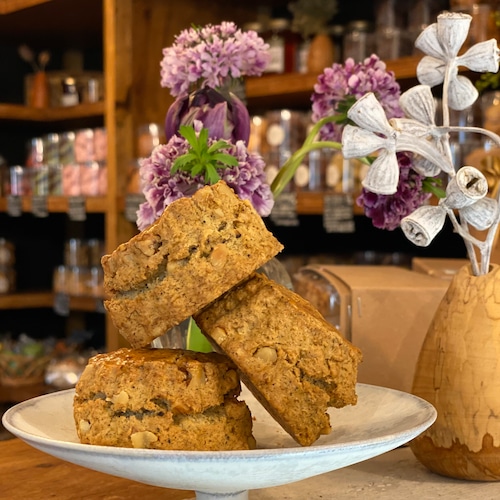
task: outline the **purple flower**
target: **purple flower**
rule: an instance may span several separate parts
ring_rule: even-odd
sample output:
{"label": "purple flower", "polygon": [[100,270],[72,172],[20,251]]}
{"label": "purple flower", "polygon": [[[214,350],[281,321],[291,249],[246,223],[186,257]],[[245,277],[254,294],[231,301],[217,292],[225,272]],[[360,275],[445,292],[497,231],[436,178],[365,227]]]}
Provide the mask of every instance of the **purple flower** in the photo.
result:
{"label": "purple flower", "polygon": [[268,46],[260,36],[254,31],[242,31],[232,22],[223,22],[219,25],[213,25],[209,24],[201,28],[192,28],[184,30],[175,38],[175,43],[170,47],[163,49],[163,59],[161,63],[161,85],[168,88],[174,97],[187,95],[193,86],[217,88],[222,86],[228,78],[236,79],[246,76],[260,76],[269,62]]}
{"label": "purple flower", "polygon": [[[314,87],[314,92],[312,96],[313,123],[325,117],[347,112],[342,107],[350,97],[358,99],[369,92],[373,92],[382,105],[388,118],[402,117],[403,113],[399,105],[400,89],[393,72],[387,71],[385,63],[376,55],[372,55],[361,63],[356,63],[350,58],[346,60],[344,65],[335,63],[323,71]],[[340,141],[344,124],[327,123],[320,131],[320,139],[325,140]]]}
{"label": "purple flower", "polygon": [[241,100],[231,93],[227,97],[214,89],[207,87],[193,92],[187,96],[178,97],[168,110],[165,122],[165,130],[167,142],[173,135],[179,134],[179,130],[182,125],[192,126],[195,120],[200,120],[210,133],[208,137],[235,141],[242,140],[247,144],[249,139],[250,131],[250,117],[247,109]]}
{"label": "purple flower", "polygon": [[[196,191],[205,185],[204,176],[200,175],[193,177],[188,172],[180,171],[172,174],[171,169],[176,159],[188,151],[189,145],[183,137],[175,135],[165,144],[157,146],[149,157],[141,160],[140,167],[140,175],[144,182],[143,192],[147,200],[140,205],[138,212],[137,227],[142,231],[156,220],[170,203],[180,198],[192,196]],[[249,200],[260,215],[264,217],[269,215],[274,203],[274,199],[264,173],[264,162],[260,155],[253,153],[249,153],[243,141],[237,141],[224,151],[238,159],[238,166],[218,169],[218,173],[221,179],[229,185],[241,199]],[[214,144],[214,140],[209,138],[208,145]],[[199,122],[196,122],[195,129],[200,126]]]}
{"label": "purple flower", "polygon": [[358,205],[364,209],[365,215],[371,219],[374,226],[381,229],[393,230],[399,227],[401,220],[421,206],[430,198],[431,194],[423,190],[423,182],[425,178],[412,169],[412,158],[409,154],[403,153],[398,153],[397,156],[400,169],[399,180],[397,190],[393,195],[379,195],[365,189],[364,188],[356,201]]}

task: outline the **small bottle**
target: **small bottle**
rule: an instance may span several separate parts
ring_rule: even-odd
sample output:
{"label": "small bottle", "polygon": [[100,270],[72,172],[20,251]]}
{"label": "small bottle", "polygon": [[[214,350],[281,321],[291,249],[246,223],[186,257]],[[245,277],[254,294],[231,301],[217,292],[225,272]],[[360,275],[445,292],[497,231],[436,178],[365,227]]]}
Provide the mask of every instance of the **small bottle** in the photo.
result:
{"label": "small bottle", "polygon": [[374,51],[373,41],[374,43],[374,37],[371,31],[369,22],[365,20],[355,20],[348,23],[344,39],[344,59],[351,58],[358,62],[362,61]]}
{"label": "small bottle", "polygon": [[77,91],[75,79],[71,77],[67,77],[62,80],[62,85],[61,106],[73,106],[79,104],[79,96]]}
{"label": "small bottle", "polygon": [[265,41],[269,44],[270,61],[265,71],[267,73],[279,73],[292,72],[296,71],[297,66],[299,39],[298,35],[294,33],[290,30],[290,24],[288,20],[284,18],[274,18],[269,23],[269,30],[264,37]]}

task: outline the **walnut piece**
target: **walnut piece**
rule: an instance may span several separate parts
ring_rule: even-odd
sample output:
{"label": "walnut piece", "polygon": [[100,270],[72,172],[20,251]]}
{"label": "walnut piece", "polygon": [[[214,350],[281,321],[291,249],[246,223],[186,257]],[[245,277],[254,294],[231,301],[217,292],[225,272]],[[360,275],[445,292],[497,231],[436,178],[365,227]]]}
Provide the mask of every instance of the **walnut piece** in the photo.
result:
{"label": "walnut piece", "polygon": [[157,441],[158,437],[153,433],[149,431],[142,431],[131,434],[130,439],[131,437],[132,446],[135,448],[149,448],[150,444]]}

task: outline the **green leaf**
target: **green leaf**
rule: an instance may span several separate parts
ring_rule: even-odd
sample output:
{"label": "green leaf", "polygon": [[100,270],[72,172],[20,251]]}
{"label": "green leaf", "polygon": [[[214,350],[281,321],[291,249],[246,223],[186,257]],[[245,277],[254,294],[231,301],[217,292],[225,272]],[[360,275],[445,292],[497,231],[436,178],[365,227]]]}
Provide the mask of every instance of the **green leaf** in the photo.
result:
{"label": "green leaf", "polygon": [[180,134],[186,139],[191,146],[197,145],[198,139],[195,132],[193,127],[189,126],[182,125],[179,130]]}
{"label": "green leaf", "polygon": [[446,198],[446,191],[441,187],[442,183],[442,180],[438,178],[426,177],[422,182],[422,188],[424,192],[430,193],[434,195],[438,198]]}
{"label": "green leaf", "polygon": [[219,140],[213,144],[208,148],[208,152],[210,153],[218,151],[220,149],[225,149],[230,147],[230,145],[227,141],[223,140]]}
{"label": "green leaf", "polygon": [[205,181],[211,184],[214,184],[220,180],[220,176],[218,175],[217,171],[213,165],[208,164],[206,167],[205,174]]}
{"label": "green leaf", "polygon": [[192,126],[181,126],[179,130],[181,135],[185,138],[190,147],[186,153],[175,160],[171,169],[171,174],[180,170],[187,172],[193,177],[204,174],[205,182],[213,184],[220,180],[220,176],[217,172],[217,168],[227,168],[231,166],[237,166],[239,161],[233,156],[221,151],[231,147],[230,143],[224,140],[219,140],[208,146],[209,136],[208,129],[204,128],[197,134]]}
{"label": "green leaf", "polygon": [[230,166],[236,166],[238,165],[238,161],[233,155],[223,153],[213,154],[214,161],[215,160],[218,162],[223,163]]}

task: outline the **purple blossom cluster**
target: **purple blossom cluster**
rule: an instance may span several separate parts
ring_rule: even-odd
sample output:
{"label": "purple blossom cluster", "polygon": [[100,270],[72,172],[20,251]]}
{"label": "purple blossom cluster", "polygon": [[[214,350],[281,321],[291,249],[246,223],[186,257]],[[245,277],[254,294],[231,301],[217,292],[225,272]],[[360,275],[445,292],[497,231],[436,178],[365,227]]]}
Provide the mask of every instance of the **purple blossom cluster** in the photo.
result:
{"label": "purple blossom cluster", "polygon": [[430,198],[431,194],[423,190],[423,182],[425,178],[412,169],[412,156],[406,153],[397,153],[398,163],[400,168],[400,172],[398,186],[396,193],[389,195],[379,195],[364,189],[356,201],[359,207],[363,207],[367,217],[371,218],[374,226],[380,229],[393,230],[399,227],[401,220],[421,206]]}
{"label": "purple blossom cluster", "polygon": [[[400,87],[396,80],[393,72],[387,71],[386,65],[377,55],[373,54],[360,63],[356,63],[352,58],[347,59],[344,65],[336,63],[324,70],[314,87],[314,92],[312,96],[312,119],[314,123],[322,118],[346,111],[341,109],[349,95],[357,99],[369,92],[373,92],[383,107],[388,118],[402,117],[403,113],[399,105]],[[344,124],[327,123],[320,131],[320,139],[325,140],[340,141]]]}
{"label": "purple blossom cluster", "polygon": [[[171,202],[183,197],[189,197],[205,185],[204,177],[200,175],[194,177],[183,171],[178,171],[172,175],[171,169],[176,159],[188,151],[189,145],[183,137],[174,136],[165,144],[157,146],[149,157],[141,160],[140,167],[140,174],[144,186],[143,191],[146,201],[140,205],[138,212],[137,225],[141,231],[154,222]],[[269,216],[274,203],[273,196],[264,173],[265,163],[260,155],[248,152],[244,142],[240,140],[230,146],[224,151],[238,159],[238,166],[218,169],[219,177],[229,185],[240,198],[248,200],[262,217]],[[214,143],[215,139],[208,139],[209,146]]]}
{"label": "purple blossom cluster", "polygon": [[268,46],[260,36],[253,30],[243,31],[232,22],[223,22],[219,25],[213,25],[209,24],[203,27],[186,29],[176,36],[175,43],[171,46],[163,49],[163,58],[161,62],[161,85],[170,89],[172,96],[176,97],[188,94],[192,86],[201,81],[201,85],[213,88],[221,87],[227,78],[239,78],[243,76],[260,76],[269,62]]}

